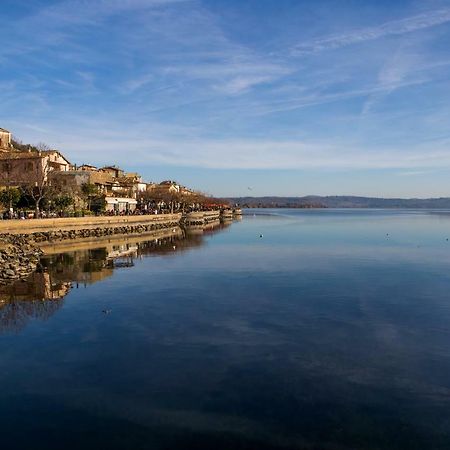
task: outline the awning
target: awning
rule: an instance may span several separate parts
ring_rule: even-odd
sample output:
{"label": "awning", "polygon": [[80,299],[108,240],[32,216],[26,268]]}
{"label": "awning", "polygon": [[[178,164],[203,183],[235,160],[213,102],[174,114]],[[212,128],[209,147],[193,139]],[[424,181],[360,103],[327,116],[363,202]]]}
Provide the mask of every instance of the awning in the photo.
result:
{"label": "awning", "polygon": [[110,197],[105,197],[105,200],[107,204],[118,204],[122,203],[131,204],[137,204],[137,200],[130,198]]}

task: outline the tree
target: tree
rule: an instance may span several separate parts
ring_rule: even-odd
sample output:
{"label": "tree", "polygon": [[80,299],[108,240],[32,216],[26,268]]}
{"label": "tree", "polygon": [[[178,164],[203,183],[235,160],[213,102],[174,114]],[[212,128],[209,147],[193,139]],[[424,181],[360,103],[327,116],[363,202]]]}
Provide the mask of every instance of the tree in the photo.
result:
{"label": "tree", "polygon": [[97,185],[90,183],[85,183],[81,185],[81,190],[84,200],[87,202],[88,206],[88,210],[91,211],[91,206],[92,200],[98,197],[99,195],[99,190]]}
{"label": "tree", "polygon": [[6,188],[0,191],[0,203],[1,203],[5,206],[9,207],[9,209],[13,208],[20,200],[21,198],[21,194],[20,190],[14,187],[6,187]]}
{"label": "tree", "polygon": [[56,208],[61,211],[64,211],[74,203],[74,198],[68,194],[63,194],[56,196],[53,200],[53,202]]}
{"label": "tree", "polygon": [[30,173],[30,177],[28,182],[22,185],[22,189],[24,193],[31,198],[34,204],[36,218],[40,218],[40,207],[41,203],[45,197],[49,197],[55,189],[50,184],[48,180],[48,174],[51,170],[50,162],[49,158],[44,155],[41,155],[41,152],[50,150],[46,144],[41,143],[36,146],[38,150],[38,157],[36,163],[34,164],[32,173]]}
{"label": "tree", "polygon": [[170,208],[171,212],[173,212],[175,199],[177,193],[171,191],[164,187],[158,186],[152,190],[145,193],[141,194],[141,199],[146,202],[153,202],[158,207],[163,204],[166,207]]}

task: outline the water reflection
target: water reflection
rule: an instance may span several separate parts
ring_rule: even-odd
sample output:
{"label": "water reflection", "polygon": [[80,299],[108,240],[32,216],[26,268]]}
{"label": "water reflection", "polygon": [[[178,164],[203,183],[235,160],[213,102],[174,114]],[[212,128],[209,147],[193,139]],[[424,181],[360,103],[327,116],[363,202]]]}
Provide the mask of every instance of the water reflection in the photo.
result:
{"label": "water reflection", "polygon": [[18,331],[25,327],[29,320],[34,319],[46,319],[53,315],[62,305],[63,299],[67,294],[71,287],[71,283],[66,281],[57,281],[52,279],[51,273],[47,272],[36,272],[24,281],[18,281],[9,286],[2,286],[0,289],[0,331]]}
{"label": "water reflection", "polygon": [[134,267],[136,259],[152,256],[170,255],[204,245],[206,236],[220,231],[228,227],[232,222],[217,222],[202,226],[194,226],[186,229],[176,228],[140,235],[119,236],[94,240],[63,241],[44,245],[43,249],[45,253],[36,272],[24,280],[19,280],[7,286],[0,286],[0,332],[21,330],[33,319],[46,320],[62,306],[64,299],[73,288],[86,287],[112,276],[115,270]]}
{"label": "water reflection", "polygon": [[[2,448],[60,449],[62,441],[66,448],[150,449],[316,449],[413,450],[450,448],[450,300],[450,263],[449,218],[428,213],[379,211],[282,211],[270,216],[250,216],[227,232],[208,239],[201,229],[190,230],[192,238],[178,240],[172,235],[165,245],[156,245],[155,239],[126,240],[128,247],[108,247],[109,243],[90,243],[75,253],[67,241],[63,256],[48,252],[52,265],[42,272],[50,274],[54,284],[68,280],[74,285],[61,310],[47,322],[33,321],[19,334],[0,336],[0,384],[8,388],[0,392],[0,419],[2,426]],[[138,257],[150,240],[154,244],[142,261]],[[103,276],[103,282],[94,284],[92,276]]]}

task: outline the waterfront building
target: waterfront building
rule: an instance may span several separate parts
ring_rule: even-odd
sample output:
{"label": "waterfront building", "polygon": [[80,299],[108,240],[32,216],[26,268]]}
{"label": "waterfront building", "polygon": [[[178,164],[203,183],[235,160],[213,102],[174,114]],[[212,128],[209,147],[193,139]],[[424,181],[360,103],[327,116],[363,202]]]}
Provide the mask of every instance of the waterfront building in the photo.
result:
{"label": "waterfront building", "polygon": [[124,171],[118,167],[114,165],[110,166],[105,166],[99,169],[97,169],[101,172],[107,173],[111,175],[114,178],[119,178],[123,176],[124,176]]}
{"label": "waterfront building", "polygon": [[179,184],[177,182],[170,180],[165,180],[158,184],[157,190],[161,191],[162,192],[175,193],[179,193],[181,188]]}
{"label": "waterfront building", "polygon": [[95,166],[88,164],[84,164],[74,168],[74,170],[85,171],[94,171],[92,172],[98,171],[98,168]]}
{"label": "waterfront building", "polygon": [[129,212],[133,212],[136,208],[137,204],[137,200],[131,198],[109,197],[105,197],[105,211],[109,213],[115,213],[117,214]]}
{"label": "waterfront building", "polygon": [[54,171],[64,172],[69,170],[71,164],[59,151],[55,150],[38,151],[40,150],[20,151],[11,150],[13,151],[0,152],[0,184],[6,186],[35,185],[47,182],[50,173]]}
{"label": "waterfront building", "polygon": [[11,147],[11,133],[7,130],[0,128],[0,151],[8,151]]}
{"label": "waterfront building", "polygon": [[127,173],[122,176],[115,179],[115,184],[112,188],[112,191],[118,195],[123,195],[131,198],[136,199],[143,193],[147,190],[147,184],[142,181],[142,177],[136,173]]}
{"label": "waterfront building", "polygon": [[56,171],[51,174],[51,184],[56,187],[57,187],[63,191],[70,192],[80,192],[84,184],[90,184],[95,185],[100,193],[107,194],[112,192],[115,181],[110,174],[104,172],[76,169],[78,170],[60,171]]}

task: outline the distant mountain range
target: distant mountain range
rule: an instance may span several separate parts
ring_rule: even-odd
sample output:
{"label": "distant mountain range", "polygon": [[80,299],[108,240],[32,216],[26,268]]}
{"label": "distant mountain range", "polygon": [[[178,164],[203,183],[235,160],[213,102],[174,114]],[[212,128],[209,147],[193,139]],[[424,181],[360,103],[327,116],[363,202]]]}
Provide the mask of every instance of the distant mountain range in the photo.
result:
{"label": "distant mountain range", "polygon": [[409,199],[395,198],[380,198],[349,196],[315,196],[293,197],[285,197],[267,196],[265,197],[235,197],[225,199],[234,204],[238,204],[242,207],[247,207],[252,208],[256,207],[265,208],[410,208],[417,209],[421,208],[432,209],[450,209],[450,198],[445,197],[439,198],[420,199],[414,198]]}

